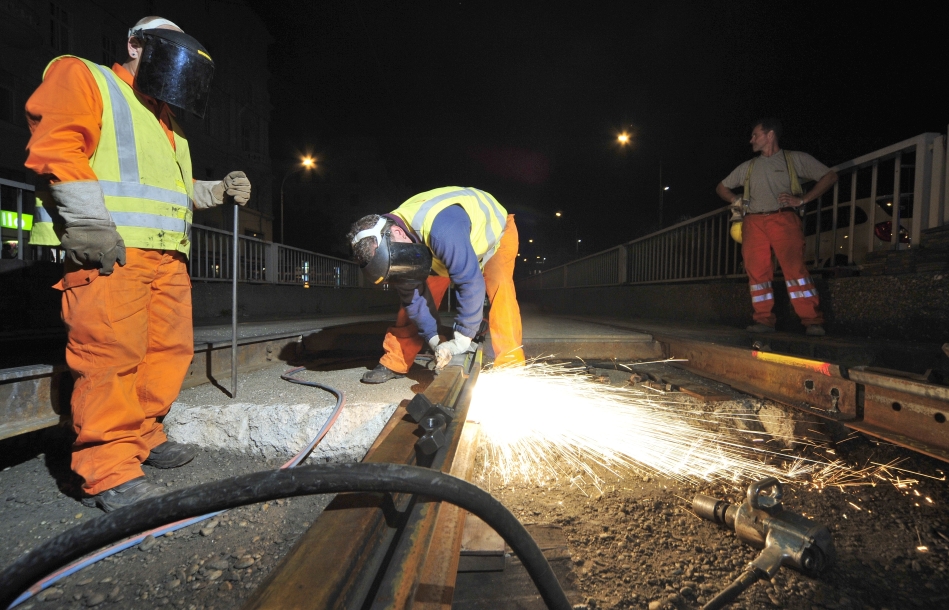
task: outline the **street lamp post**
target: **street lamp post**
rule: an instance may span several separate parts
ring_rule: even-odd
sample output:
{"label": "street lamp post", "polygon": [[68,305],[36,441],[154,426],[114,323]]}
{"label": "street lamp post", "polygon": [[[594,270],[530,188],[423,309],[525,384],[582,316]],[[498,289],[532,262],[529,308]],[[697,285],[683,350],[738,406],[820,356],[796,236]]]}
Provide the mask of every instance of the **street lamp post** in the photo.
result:
{"label": "street lamp post", "polygon": [[287,179],[291,175],[300,171],[312,169],[315,165],[316,161],[311,157],[308,156],[301,159],[301,165],[290,169],[283,178],[280,189],[280,236],[281,238],[280,243],[285,245],[284,226],[284,187]]}
{"label": "street lamp post", "polygon": [[660,202],[658,213],[658,217],[659,227],[661,229],[663,225],[663,217],[664,199],[664,195],[666,191],[670,190],[669,186],[663,184],[662,175],[662,161],[660,158],[659,169]]}
{"label": "street lamp post", "polygon": [[[575,253],[578,257],[579,253],[579,245],[582,241],[579,237],[579,230],[577,226],[574,226],[574,235],[573,242],[575,246]],[[555,217],[560,218],[564,215],[560,211],[555,212]]]}

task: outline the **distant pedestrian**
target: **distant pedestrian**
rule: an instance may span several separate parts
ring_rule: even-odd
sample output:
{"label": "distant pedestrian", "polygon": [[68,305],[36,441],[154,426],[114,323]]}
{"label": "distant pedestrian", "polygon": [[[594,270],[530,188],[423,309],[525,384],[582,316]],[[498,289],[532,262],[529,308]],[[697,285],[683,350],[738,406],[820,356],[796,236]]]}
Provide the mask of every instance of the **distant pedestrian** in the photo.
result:
{"label": "distant pedestrian", "polygon": [[[746,330],[758,333],[775,332],[776,317],[773,313],[773,272],[771,255],[773,251],[782,270],[792,306],[804,325],[808,336],[823,336],[825,332],[818,294],[804,262],[805,245],[801,217],[797,212],[805,203],[817,199],[837,181],[837,174],[807,153],[780,149],[779,142],[782,130],[779,120],[767,118],[756,122],[753,128],[750,143],[758,156],[741,164],[716,186],[716,193],[735,208],[736,213],[743,216],[738,233],[745,267],[749,277],[754,323]],[[811,190],[805,194],[801,186],[801,179],[818,181]],[[734,189],[743,186],[742,195],[736,195]]]}

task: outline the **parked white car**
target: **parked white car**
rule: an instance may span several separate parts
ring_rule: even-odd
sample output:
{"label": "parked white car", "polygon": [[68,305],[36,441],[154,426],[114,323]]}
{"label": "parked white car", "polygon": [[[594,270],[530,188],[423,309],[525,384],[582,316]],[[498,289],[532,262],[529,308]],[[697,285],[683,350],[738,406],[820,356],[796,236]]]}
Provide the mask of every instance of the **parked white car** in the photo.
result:
{"label": "parked white car", "polygon": [[[822,209],[820,215],[820,246],[817,250],[817,235],[816,210],[808,212],[804,216],[805,262],[810,267],[816,260],[818,268],[847,265],[849,241],[854,239],[853,264],[859,264],[865,261],[868,253],[870,207],[871,203],[869,198],[856,200],[856,214],[854,218],[854,236],[850,235],[850,216],[853,205],[849,202],[839,204],[836,231],[832,231],[832,210],[829,206]],[[891,238],[891,233],[893,201],[892,196],[877,197],[877,202],[872,239],[874,251],[887,248]],[[907,220],[906,216],[912,208],[912,193],[902,195],[900,246],[904,248],[909,246],[909,233],[906,228]],[[836,232],[836,248],[833,242]]]}

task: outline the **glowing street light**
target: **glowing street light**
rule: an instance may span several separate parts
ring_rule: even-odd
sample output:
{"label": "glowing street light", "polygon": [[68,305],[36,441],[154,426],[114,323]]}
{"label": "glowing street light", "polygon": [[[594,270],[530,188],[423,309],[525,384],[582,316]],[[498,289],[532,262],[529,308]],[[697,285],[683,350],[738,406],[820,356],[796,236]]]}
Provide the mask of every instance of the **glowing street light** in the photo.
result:
{"label": "glowing street light", "polygon": [[622,145],[628,145],[631,141],[631,137],[628,133],[624,132],[617,136],[617,141]]}
{"label": "glowing street light", "polygon": [[280,189],[280,236],[281,238],[280,243],[285,244],[284,233],[284,186],[288,177],[293,174],[301,171],[314,169],[316,165],[316,160],[309,155],[301,159],[301,165],[292,168],[287,172],[282,181]]}

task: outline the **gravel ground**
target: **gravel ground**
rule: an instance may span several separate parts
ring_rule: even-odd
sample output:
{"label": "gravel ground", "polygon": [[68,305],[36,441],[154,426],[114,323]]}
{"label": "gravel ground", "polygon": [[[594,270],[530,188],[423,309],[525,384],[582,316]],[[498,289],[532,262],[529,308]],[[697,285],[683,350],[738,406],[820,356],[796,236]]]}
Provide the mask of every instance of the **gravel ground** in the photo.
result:
{"label": "gravel ground", "polygon": [[[81,608],[97,606],[155,608],[169,605],[182,608],[233,608],[257,586],[329,502],[333,496],[316,496],[288,499],[231,510],[221,516],[145,542],[67,577],[18,608]],[[53,428],[0,441],[0,569],[5,568],[22,554],[74,526],[104,514],[100,510],[84,507],[78,500],[79,483],[69,469],[70,434],[62,428]],[[177,402],[189,405],[219,405],[234,402],[262,404],[311,402],[314,406],[333,405],[335,398],[320,390],[283,381],[278,376],[289,367],[283,363],[242,376],[237,401],[231,401],[221,390],[209,384],[183,391]],[[387,403],[421,390],[431,381],[430,373],[423,371],[378,387],[359,383],[359,377],[376,362],[338,361],[307,363],[310,370],[297,376],[302,379],[321,382],[346,392],[347,404]],[[179,469],[161,470],[144,467],[147,477],[173,490],[236,475],[281,467],[290,455],[266,458],[255,455],[202,449],[195,460]]]}
{"label": "gravel ground", "polygon": [[[631,471],[620,478],[604,472],[601,487],[579,486],[571,475],[542,485],[501,483],[482,470],[475,480],[510,508],[522,522],[558,525],[566,535],[576,575],[575,586],[588,608],[695,608],[726,586],[757,553],[726,530],[697,518],[688,509],[696,492],[739,501],[742,491],[737,487],[702,487]],[[836,541],[838,564],[817,580],[784,568],[771,583],[759,583],[739,598],[736,608],[949,608],[949,491],[943,472],[946,464],[858,435],[836,445],[836,456],[853,465],[904,460],[899,467],[938,479],[903,475],[920,481],[903,490],[880,480],[876,486],[817,489],[803,485],[787,486],[784,505],[829,526]],[[132,548],[69,577],[19,607],[28,608],[134,607],[231,608],[241,604],[324,508],[329,497],[309,497],[250,506]],[[0,569],[24,553],[71,527],[101,514],[74,499],[77,487],[68,469],[68,435],[59,428],[0,441]],[[170,472],[146,468],[148,476],[173,489],[232,475],[279,467],[285,460],[203,449],[195,462]],[[358,378],[372,362],[315,363],[305,377],[344,389],[352,400],[367,401],[409,397],[429,382],[426,372],[379,387],[358,384]],[[328,401],[315,390],[278,381],[279,365],[248,375],[240,401],[301,400]],[[218,390],[205,386],[183,392],[181,400],[225,404]],[[779,409],[774,404],[745,398],[743,402],[764,409]]]}
{"label": "gravel ground", "polygon": [[[879,479],[864,479],[852,486],[818,488],[812,484],[787,484],[784,488],[784,507],[827,526],[834,537],[838,562],[817,579],[783,567],[772,581],[760,581],[737,599],[732,608],[856,609],[949,608],[949,487],[945,478],[946,464],[839,427],[828,427],[770,401],[757,399],[711,382],[732,395],[733,400],[706,404],[676,393],[674,399],[707,410],[738,410],[758,413],[766,422],[775,449],[787,445],[789,429],[809,432],[809,446],[794,445],[796,455],[818,459],[837,458],[856,469],[875,463],[896,464],[907,472],[893,473],[908,481],[905,488]],[[503,484],[496,473],[480,469],[476,482],[510,508],[522,523],[560,525],[568,543],[576,577],[574,585],[587,608],[699,608],[736,579],[759,553],[729,530],[695,516],[690,507],[697,492],[740,504],[747,486],[690,484],[643,472],[626,472],[619,476],[600,470],[601,482],[595,487],[583,473],[573,472],[542,484]],[[663,365],[659,365],[642,369],[663,373]],[[483,447],[478,462],[484,463]]]}

